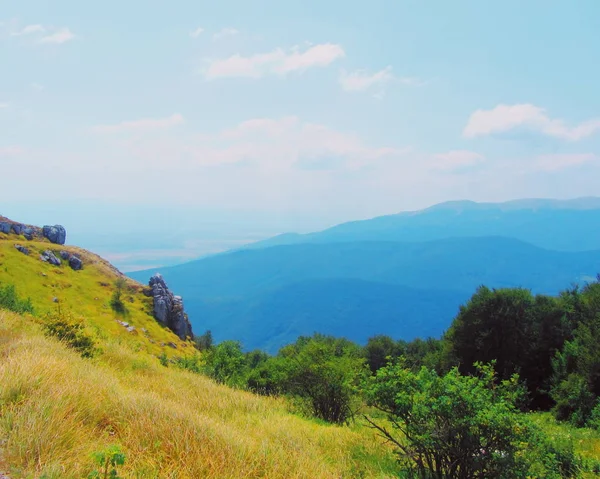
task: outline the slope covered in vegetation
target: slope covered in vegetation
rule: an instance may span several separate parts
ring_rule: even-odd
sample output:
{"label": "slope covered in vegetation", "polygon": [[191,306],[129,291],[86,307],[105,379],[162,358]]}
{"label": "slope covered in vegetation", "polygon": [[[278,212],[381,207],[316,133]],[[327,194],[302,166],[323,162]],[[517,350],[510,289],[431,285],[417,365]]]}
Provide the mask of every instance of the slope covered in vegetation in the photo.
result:
{"label": "slope covered in vegetation", "polygon": [[[152,300],[143,293],[143,285],[128,279],[106,261],[92,253],[77,247],[53,245],[45,241],[27,241],[14,235],[0,234],[0,284],[12,284],[22,296],[31,298],[32,305],[39,316],[55,312],[60,308],[62,313],[84,323],[86,327],[102,337],[118,338],[133,347],[158,355],[164,353],[169,356],[185,355],[193,349],[188,343],[182,341],[167,328],[156,322],[152,314]],[[64,262],[59,267],[40,260],[40,254],[47,250],[53,251],[58,258],[60,250],[79,255],[83,263],[83,270],[75,271]],[[110,305],[119,280],[123,282],[122,290],[123,311],[116,313]],[[29,250],[29,254],[24,254],[15,248],[15,244],[21,244]],[[128,330],[123,323],[130,325],[135,329]]]}

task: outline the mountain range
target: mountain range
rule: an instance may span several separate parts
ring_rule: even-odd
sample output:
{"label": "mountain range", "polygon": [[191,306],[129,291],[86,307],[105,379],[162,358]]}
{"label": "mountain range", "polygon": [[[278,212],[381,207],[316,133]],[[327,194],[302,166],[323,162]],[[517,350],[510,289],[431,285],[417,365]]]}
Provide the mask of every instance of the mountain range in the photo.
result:
{"label": "mountain range", "polygon": [[[450,323],[460,307],[481,284],[493,287],[526,287],[537,293],[553,294],[571,285],[593,280],[600,269],[600,198],[582,198],[574,200],[521,200],[503,203],[448,202],[418,211],[347,223],[313,234],[285,234],[235,250],[159,270],[170,287],[183,297],[195,331],[210,329],[217,340],[240,338],[247,349],[260,348],[272,351],[301,335],[319,332],[344,336],[362,343],[370,336],[378,333],[409,340],[415,337],[439,336]],[[131,277],[145,282],[155,270],[130,273]]]}

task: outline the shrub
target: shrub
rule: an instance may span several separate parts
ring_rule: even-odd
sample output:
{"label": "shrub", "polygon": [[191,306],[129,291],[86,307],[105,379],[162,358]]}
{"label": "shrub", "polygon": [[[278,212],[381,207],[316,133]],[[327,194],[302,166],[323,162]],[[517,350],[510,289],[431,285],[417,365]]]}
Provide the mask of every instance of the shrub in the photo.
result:
{"label": "shrub", "polygon": [[110,303],[111,307],[115,313],[124,315],[127,314],[127,309],[122,299],[123,293],[126,286],[126,282],[124,278],[119,278],[114,282],[115,289],[111,298]]}
{"label": "shrub", "polygon": [[18,296],[14,285],[6,285],[4,286],[0,285],[0,307],[17,313],[24,314],[24,313],[35,314],[34,309],[30,298],[23,299]]}
{"label": "shrub", "polygon": [[113,445],[102,451],[97,452],[93,454],[94,460],[99,469],[93,471],[88,475],[88,479],[120,479],[118,474],[117,467],[125,464],[126,457],[119,446]]}
{"label": "shrub", "polygon": [[416,373],[399,363],[381,368],[376,376],[370,379],[366,392],[369,403],[386,414],[388,423],[367,417],[367,421],[388,441],[397,447],[401,459],[410,471],[422,477],[467,478],[481,478],[572,477],[576,472],[576,463],[572,449],[555,447],[517,409],[524,392],[515,375],[509,380],[498,381],[492,366],[477,365],[478,376],[462,376],[456,367],[443,376],[425,368]]}
{"label": "shrub", "polygon": [[97,351],[93,338],[85,332],[83,324],[74,320],[66,315],[58,308],[55,313],[47,315],[43,324],[44,330],[47,335],[58,339],[69,347],[77,351],[85,358],[90,358],[94,356]]}
{"label": "shrub", "polygon": [[368,373],[368,369],[359,347],[350,341],[316,334],[311,337],[302,337],[294,344],[283,348],[279,354],[284,372],[283,387],[286,392],[305,401],[315,417],[334,423],[345,423],[353,417],[360,404],[358,400],[358,387]]}

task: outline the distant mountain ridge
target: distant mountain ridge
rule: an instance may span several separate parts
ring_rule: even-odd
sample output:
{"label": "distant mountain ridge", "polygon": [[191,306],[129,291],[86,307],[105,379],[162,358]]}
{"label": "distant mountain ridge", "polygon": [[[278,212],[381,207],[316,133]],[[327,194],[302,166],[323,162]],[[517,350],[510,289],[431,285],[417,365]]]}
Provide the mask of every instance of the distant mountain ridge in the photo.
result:
{"label": "distant mountain ridge", "polygon": [[291,244],[366,241],[392,241],[417,242],[456,237],[502,236],[518,239],[546,249],[565,251],[582,251],[600,249],[600,197],[586,197],[567,200],[535,199],[514,200],[502,203],[478,203],[470,201],[452,201],[438,204],[422,210],[405,212],[363,220],[343,223],[319,232],[306,234],[287,233],[247,245],[241,249],[252,249]]}
{"label": "distant mountain ridge", "polygon": [[[439,335],[450,323],[458,309],[482,283],[492,287],[526,287],[537,293],[553,294],[573,284],[593,280],[600,269],[600,250],[577,252],[550,251],[513,238],[497,237],[466,237],[409,243],[386,241],[364,241],[329,243],[305,243],[235,251],[164,269],[160,271],[176,292],[185,296],[190,319],[196,331],[211,329],[216,339],[241,339],[247,348],[268,348],[271,352],[300,334],[310,334],[317,331],[346,336],[360,342],[375,334],[387,334],[408,340],[418,336]],[[144,280],[152,272],[144,271],[130,274],[135,279]]]}

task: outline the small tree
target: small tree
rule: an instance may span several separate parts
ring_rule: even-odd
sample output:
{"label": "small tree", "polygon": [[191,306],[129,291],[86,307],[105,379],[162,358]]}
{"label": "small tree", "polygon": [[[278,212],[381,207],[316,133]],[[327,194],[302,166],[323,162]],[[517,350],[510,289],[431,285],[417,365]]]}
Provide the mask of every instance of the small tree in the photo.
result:
{"label": "small tree", "polygon": [[124,278],[119,277],[114,284],[115,289],[111,298],[110,305],[114,312],[118,314],[127,314],[127,309],[122,299],[123,292],[126,286],[126,282]]}
{"label": "small tree", "polygon": [[367,421],[387,440],[396,446],[401,457],[414,473],[423,478],[486,478],[571,477],[575,472],[572,467],[572,460],[566,468],[557,462],[557,454],[552,453],[545,438],[519,412],[517,407],[524,394],[517,377],[498,382],[492,367],[477,364],[478,376],[462,376],[456,367],[443,377],[423,367],[417,374],[397,363],[383,368],[371,379],[367,388],[367,396],[370,404],[387,414],[387,422],[366,417]]}
{"label": "small tree", "polygon": [[247,372],[247,368],[244,355],[240,341],[227,340],[221,343],[211,349],[206,359],[206,370],[207,374],[218,382],[232,386],[245,386],[245,380]]}
{"label": "small tree", "polygon": [[124,465],[126,458],[120,447],[115,445],[109,447],[105,450],[94,453],[94,459],[99,468],[99,469],[93,471],[88,475],[88,479],[119,479],[120,477],[118,473],[118,467]]}
{"label": "small tree", "polygon": [[332,423],[344,423],[353,417],[358,406],[356,399],[358,386],[368,373],[364,358],[359,347],[347,340],[318,335],[308,338],[302,337],[294,344],[283,348],[280,354],[280,364],[285,370],[284,388],[286,392],[304,399],[310,407],[314,416]]}
{"label": "small tree", "polygon": [[194,337],[194,343],[196,348],[200,351],[206,351],[212,349],[214,344],[211,330],[206,330],[202,335]]}

